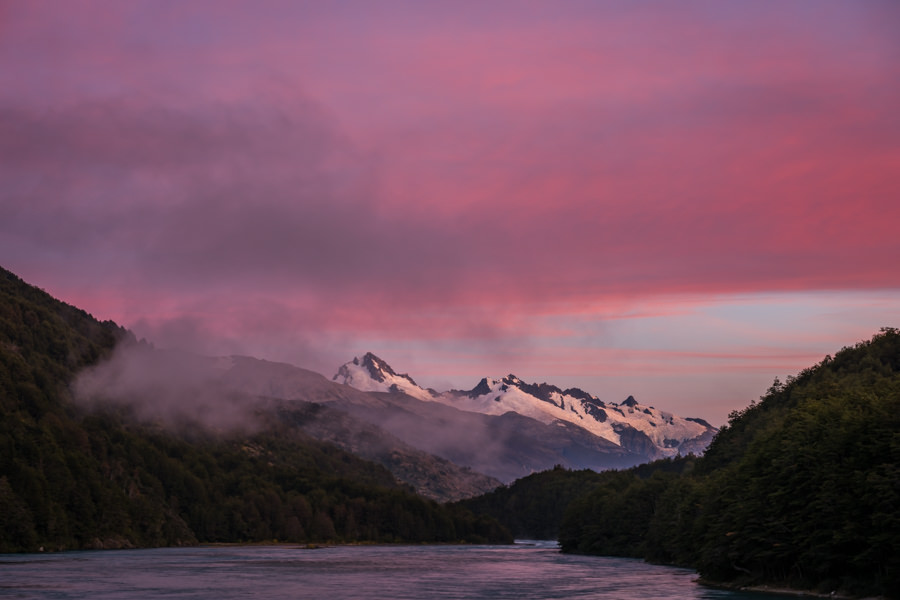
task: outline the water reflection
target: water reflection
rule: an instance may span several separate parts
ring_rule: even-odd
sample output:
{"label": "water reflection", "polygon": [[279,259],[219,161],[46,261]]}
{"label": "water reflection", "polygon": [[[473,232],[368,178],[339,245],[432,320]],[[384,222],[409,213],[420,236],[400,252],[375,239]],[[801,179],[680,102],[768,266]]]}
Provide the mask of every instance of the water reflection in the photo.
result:
{"label": "water reflection", "polygon": [[697,586],[694,571],[650,565],[638,560],[561,555],[551,542],[527,542],[509,546],[372,546],[338,547],[309,550],[293,546],[209,547],[0,556],[0,597],[69,599],[87,597],[113,600],[158,597],[228,600],[253,596],[276,599],[331,598],[367,600],[440,598],[461,600],[495,598],[652,600],[656,599],[739,600],[778,597],[736,593]]}

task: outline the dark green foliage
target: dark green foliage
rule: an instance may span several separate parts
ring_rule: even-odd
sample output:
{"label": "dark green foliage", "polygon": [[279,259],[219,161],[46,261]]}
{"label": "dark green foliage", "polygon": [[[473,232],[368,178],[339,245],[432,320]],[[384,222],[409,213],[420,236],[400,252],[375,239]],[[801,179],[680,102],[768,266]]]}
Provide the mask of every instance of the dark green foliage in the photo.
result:
{"label": "dark green foliage", "polygon": [[283,424],[251,436],[220,436],[197,431],[176,435],[156,427],[140,426],[117,412],[83,413],[69,401],[68,384],[79,370],[110,354],[116,343],[137,343],[129,333],[110,322],[100,323],[84,312],[60,302],[0,268],[0,552],[193,544],[199,542],[288,541],[292,542],[359,541],[400,542],[510,542],[512,537],[495,521],[458,507],[448,508],[418,496],[396,482],[384,468],[307,437]]}
{"label": "dark green foliage", "polygon": [[553,469],[524,477],[507,486],[502,486],[487,494],[457,503],[479,514],[488,515],[496,519],[518,539],[554,539],[558,538],[564,510],[572,501],[597,486],[602,479],[602,475],[590,470],[573,471],[558,466]]}
{"label": "dark green foliage", "polygon": [[560,538],[564,551],[634,556],[696,567],[704,578],[723,582],[774,583],[826,590],[841,588],[857,594],[895,594],[900,588],[900,332],[887,328],[871,340],[846,349],[783,383],[776,381],[760,401],[733,415],[691,472],[642,479],[636,470],[609,474],[592,493],[569,505]]}
{"label": "dark green foliage", "polygon": [[632,470],[618,472],[614,471],[605,473],[603,480],[593,491],[572,503],[566,510],[561,528],[559,539],[562,551],[611,556],[642,556],[647,550],[645,542],[658,500],[677,475],[660,470],[647,477],[642,477]]}

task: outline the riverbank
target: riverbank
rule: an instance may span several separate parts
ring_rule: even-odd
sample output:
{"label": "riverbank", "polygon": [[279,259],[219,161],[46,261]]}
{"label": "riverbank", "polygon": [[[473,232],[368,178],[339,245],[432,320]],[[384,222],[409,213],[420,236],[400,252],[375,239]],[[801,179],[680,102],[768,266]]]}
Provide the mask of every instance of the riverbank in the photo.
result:
{"label": "riverbank", "polygon": [[867,596],[863,597],[843,594],[836,591],[825,593],[819,592],[812,590],[806,590],[780,586],[766,585],[733,585],[710,581],[700,578],[695,581],[700,585],[712,588],[733,591],[740,591],[784,596],[785,595],[809,598],[824,598],[836,600],[891,600],[883,596]]}

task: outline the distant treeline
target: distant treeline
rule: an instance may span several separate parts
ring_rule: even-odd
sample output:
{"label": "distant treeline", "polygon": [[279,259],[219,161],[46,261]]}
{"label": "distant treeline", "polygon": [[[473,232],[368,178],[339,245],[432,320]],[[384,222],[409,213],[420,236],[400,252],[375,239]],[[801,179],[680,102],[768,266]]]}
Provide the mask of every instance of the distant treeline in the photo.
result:
{"label": "distant treeline", "polygon": [[533,474],[478,497],[464,500],[456,503],[478,514],[492,516],[512,533],[516,539],[554,540],[559,538],[563,519],[572,503],[583,498],[592,491],[599,488],[610,488],[616,480],[641,480],[655,474],[658,478],[664,474],[679,473],[694,466],[695,457],[681,457],[676,459],[665,459],[634,467],[625,471],[608,471],[599,473],[588,469],[580,470],[570,470],[558,465],[550,470]]}
{"label": "distant treeline", "polygon": [[77,372],[109,355],[116,343],[136,343],[130,333],[109,321],[101,323],[83,311],[56,300],[0,268],[0,552],[193,544],[199,542],[251,542],[276,540],[294,542],[510,542],[512,537],[495,520],[421,498],[397,482],[387,469],[277,425],[251,436],[217,435],[201,430],[175,435],[160,427],[136,424],[122,408],[90,414],[70,403],[68,386]]}
{"label": "distant treeline", "polygon": [[693,567],[707,580],[737,585],[780,584],[798,588],[900,597],[900,332],[886,328],[871,340],[845,349],[782,383],[777,380],[759,402],[732,414],[702,458],[688,457],[658,462],[624,471],[597,473],[555,470],[539,474],[463,504],[485,514],[495,515],[517,535],[549,536],[558,528],[563,552],[646,558],[650,561]]}

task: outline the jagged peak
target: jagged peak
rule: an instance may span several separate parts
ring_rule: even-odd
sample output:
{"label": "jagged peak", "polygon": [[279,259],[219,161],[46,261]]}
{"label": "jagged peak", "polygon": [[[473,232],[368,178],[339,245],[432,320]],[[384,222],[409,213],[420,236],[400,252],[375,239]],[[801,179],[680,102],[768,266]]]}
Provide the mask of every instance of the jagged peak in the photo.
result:
{"label": "jagged peak", "polygon": [[411,376],[405,373],[398,373],[383,359],[371,352],[367,352],[363,355],[355,357],[340,367],[333,380],[363,391],[370,391],[396,393],[402,393],[425,400],[431,400],[439,394],[433,390],[426,390],[420,387]]}
{"label": "jagged peak", "polygon": [[354,363],[358,365],[366,368],[372,377],[379,381],[383,381],[385,374],[395,375],[394,371],[387,362],[381,359],[372,352],[366,352],[358,363],[356,358],[354,358]]}
{"label": "jagged peak", "polygon": [[475,398],[482,395],[487,394],[491,392],[491,386],[487,378],[483,378],[474,388],[466,394],[471,398]]}
{"label": "jagged peak", "polygon": [[623,401],[620,405],[621,406],[635,407],[638,403],[637,402],[633,396],[629,395],[627,399]]}
{"label": "jagged peak", "polygon": [[562,395],[562,390],[556,386],[545,382],[538,384],[531,384],[523,382],[520,379],[516,385],[520,390],[551,404],[557,404],[554,400],[554,395]]}
{"label": "jagged peak", "polygon": [[414,385],[418,386],[411,376],[405,373],[396,373],[387,362],[371,352],[367,352],[358,363],[354,357],[354,363],[367,369],[372,378],[379,382],[385,382],[388,375],[405,379]]}

